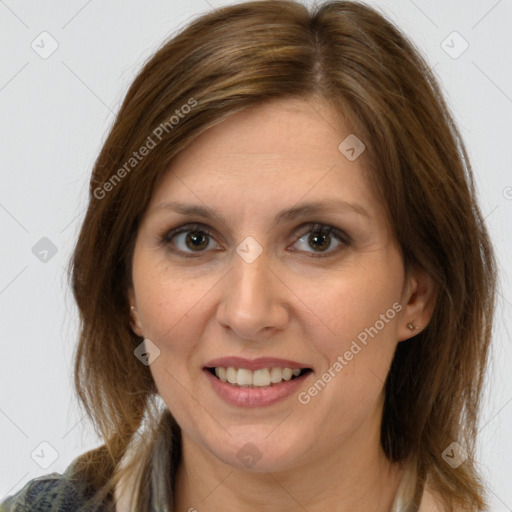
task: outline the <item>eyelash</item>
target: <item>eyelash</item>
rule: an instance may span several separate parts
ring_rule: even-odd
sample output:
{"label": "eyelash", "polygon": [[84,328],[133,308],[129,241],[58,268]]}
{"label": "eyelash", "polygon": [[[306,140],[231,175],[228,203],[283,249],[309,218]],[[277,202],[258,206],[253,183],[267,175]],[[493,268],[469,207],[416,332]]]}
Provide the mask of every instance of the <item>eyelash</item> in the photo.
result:
{"label": "eyelash", "polygon": [[[309,230],[302,232],[298,239],[299,241],[305,235],[310,233],[326,235],[333,235],[342,245],[333,250],[328,250],[324,252],[312,253],[307,252],[309,256],[314,258],[319,257],[327,257],[337,253],[344,248],[347,248],[352,242],[351,237],[344,232],[330,225],[319,223],[309,223],[301,227]],[[193,223],[181,226],[165,233],[160,239],[160,245],[165,246],[169,245],[174,237],[182,233],[194,232],[198,232],[207,236],[208,238],[215,239],[214,235],[205,225]],[[185,252],[179,249],[173,248],[171,250],[186,258],[192,258],[200,256],[206,251],[199,251],[195,254]]]}

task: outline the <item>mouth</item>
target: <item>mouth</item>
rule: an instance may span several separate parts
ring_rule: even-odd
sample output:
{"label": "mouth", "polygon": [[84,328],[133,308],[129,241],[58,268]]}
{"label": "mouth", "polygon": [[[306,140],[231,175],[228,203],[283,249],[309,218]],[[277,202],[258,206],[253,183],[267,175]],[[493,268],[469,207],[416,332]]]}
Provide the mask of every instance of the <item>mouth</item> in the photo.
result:
{"label": "mouth", "polygon": [[277,386],[284,382],[289,381],[302,379],[308,374],[312,372],[312,368],[293,368],[271,367],[261,368],[254,370],[243,368],[217,366],[203,368],[217,379],[223,383],[231,384],[233,386],[243,388],[255,388],[259,389]]}

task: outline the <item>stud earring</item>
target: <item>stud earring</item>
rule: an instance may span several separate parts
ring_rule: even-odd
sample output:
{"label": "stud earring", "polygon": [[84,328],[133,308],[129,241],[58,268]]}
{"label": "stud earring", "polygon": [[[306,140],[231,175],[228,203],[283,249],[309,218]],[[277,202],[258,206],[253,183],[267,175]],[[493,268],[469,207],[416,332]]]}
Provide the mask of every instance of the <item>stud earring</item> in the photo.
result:
{"label": "stud earring", "polygon": [[407,326],[410,330],[418,330],[419,328],[412,323],[408,323]]}
{"label": "stud earring", "polygon": [[134,308],[136,307],[132,306],[129,308],[133,311],[136,309]]}

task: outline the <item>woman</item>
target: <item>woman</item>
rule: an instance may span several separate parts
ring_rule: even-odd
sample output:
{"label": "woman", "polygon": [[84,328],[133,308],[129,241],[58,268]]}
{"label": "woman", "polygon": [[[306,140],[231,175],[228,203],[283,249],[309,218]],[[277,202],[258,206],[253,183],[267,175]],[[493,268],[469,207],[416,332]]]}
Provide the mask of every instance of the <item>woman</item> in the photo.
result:
{"label": "woman", "polygon": [[407,39],[377,11],[357,2],[328,2],[310,10],[293,1],[262,1],[218,9],[196,20],[151,57],[132,85],[92,172],[89,206],[71,263],[72,286],[82,320],[75,364],[76,391],[105,444],[74,460],[64,475],[53,474],[30,482],[0,510],[43,510],[190,511],[199,510],[473,511],[486,509],[485,491],[473,461],[477,417],[491,331],[495,288],[495,260],[475,197],[471,168],[464,145],[429,67]]}

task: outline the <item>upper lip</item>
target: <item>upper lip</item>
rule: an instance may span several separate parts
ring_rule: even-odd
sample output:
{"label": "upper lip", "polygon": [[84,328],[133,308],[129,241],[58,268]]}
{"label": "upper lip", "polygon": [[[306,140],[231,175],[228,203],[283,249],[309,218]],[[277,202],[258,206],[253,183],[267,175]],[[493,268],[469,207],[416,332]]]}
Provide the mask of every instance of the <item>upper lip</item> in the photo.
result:
{"label": "upper lip", "polygon": [[231,356],[233,357],[228,357],[218,358],[210,361],[205,364],[205,368],[225,367],[223,368],[231,367],[248,369],[253,371],[264,368],[272,368],[277,367],[281,368],[302,369],[310,368],[310,366],[295,361],[277,358],[264,357],[251,360],[239,357]]}

